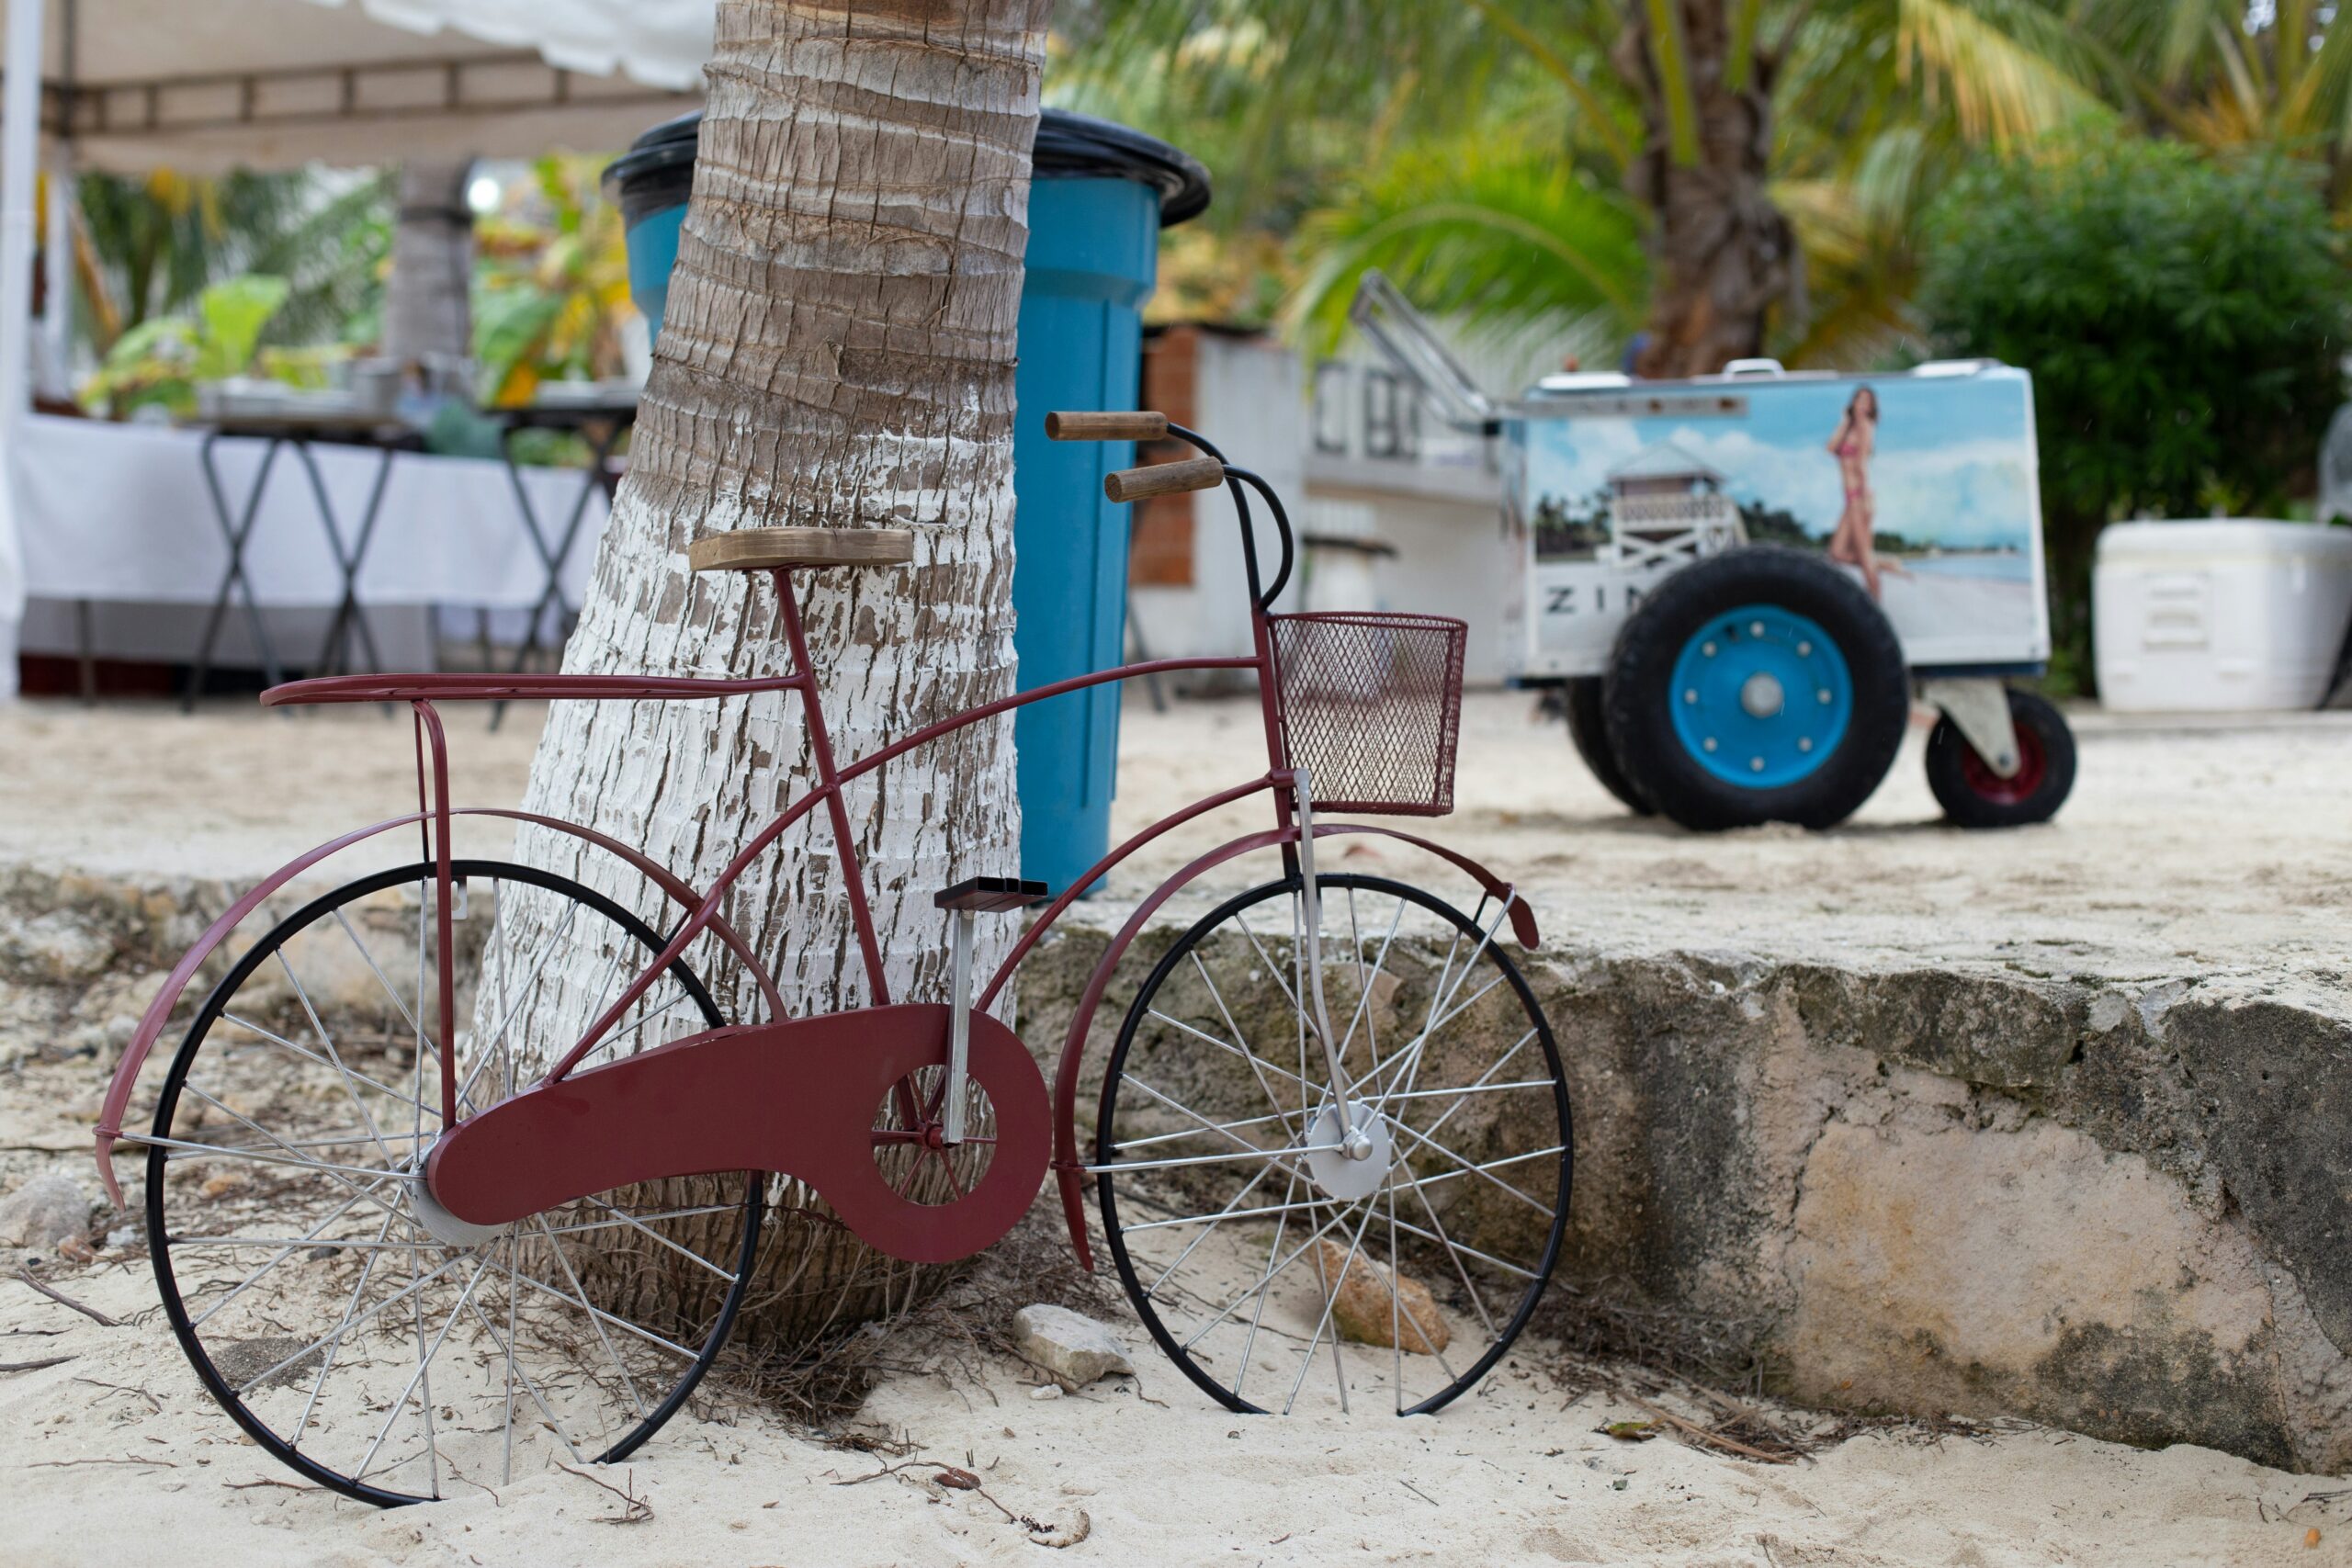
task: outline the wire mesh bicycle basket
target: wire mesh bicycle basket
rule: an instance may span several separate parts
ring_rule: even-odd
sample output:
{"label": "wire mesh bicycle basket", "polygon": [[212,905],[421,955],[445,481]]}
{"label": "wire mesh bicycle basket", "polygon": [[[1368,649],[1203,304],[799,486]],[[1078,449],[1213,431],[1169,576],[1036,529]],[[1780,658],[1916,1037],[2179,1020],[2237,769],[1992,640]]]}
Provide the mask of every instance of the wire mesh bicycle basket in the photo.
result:
{"label": "wire mesh bicycle basket", "polygon": [[1405,614],[1329,612],[1271,615],[1280,716],[1289,763],[1308,772],[1317,810],[1438,817],[1452,811],[1467,624],[1457,619]]}

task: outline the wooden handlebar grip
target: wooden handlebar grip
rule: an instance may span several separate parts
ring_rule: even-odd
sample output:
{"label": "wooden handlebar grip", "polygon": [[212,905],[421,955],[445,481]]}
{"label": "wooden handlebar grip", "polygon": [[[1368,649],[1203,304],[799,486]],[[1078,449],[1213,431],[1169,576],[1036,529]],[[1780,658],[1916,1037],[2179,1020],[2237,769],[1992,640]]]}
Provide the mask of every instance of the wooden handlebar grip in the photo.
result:
{"label": "wooden handlebar grip", "polygon": [[1155,496],[1214,489],[1225,481],[1225,467],[1217,458],[1204,457],[1186,460],[1115,471],[1105,477],[1104,494],[1114,503],[1125,503]]}
{"label": "wooden handlebar grip", "polygon": [[1049,439],[1059,441],[1148,441],[1164,439],[1168,433],[1168,419],[1163,413],[1139,410],[1136,412],[1054,412],[1046,415],[1046,430]]}

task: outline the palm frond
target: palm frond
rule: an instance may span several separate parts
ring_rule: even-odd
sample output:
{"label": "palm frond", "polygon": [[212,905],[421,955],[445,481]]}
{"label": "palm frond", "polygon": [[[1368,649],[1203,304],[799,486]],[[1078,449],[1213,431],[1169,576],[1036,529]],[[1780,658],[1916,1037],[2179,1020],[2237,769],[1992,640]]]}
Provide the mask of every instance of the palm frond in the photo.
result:
{"label": "palm frond", "polygon": [[1646,290],[1642,218],[1625,198],[1566,167],[1546,152],[1479,141],[1424,145],[1308,218],[1299,232],[1300,247],[1312,260],[1286,315],[1317,352],[1329,352],[1344,333],[1347,307],[1362,272],[1378,266],[1423,308],[1469,327],[1593,317],[1623,334],[1638,321]]}
{"label": "palm frond", "polygon": [[2111,112],[2089,85],[2096,70],[2081,39],[2061,15],[2028,0],[1897,0],[1901,71],[1950,108],[1964,138],[2008,145],[2030,140],[2078,120]]}

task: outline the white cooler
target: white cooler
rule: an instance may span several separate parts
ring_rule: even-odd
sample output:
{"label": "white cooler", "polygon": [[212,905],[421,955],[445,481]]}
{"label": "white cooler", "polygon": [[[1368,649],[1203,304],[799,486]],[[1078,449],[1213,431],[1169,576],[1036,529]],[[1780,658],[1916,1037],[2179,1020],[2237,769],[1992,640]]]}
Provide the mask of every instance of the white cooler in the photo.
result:
{"label": "white cooler", "polygon": [[2352,529],[2257,519],[2135,523],[2111,525],[2098,537],[2093,584],[2094,648],[2099,694],[2105,707],[2124,712],[2310,709],[2321,703],[2352,612]]}

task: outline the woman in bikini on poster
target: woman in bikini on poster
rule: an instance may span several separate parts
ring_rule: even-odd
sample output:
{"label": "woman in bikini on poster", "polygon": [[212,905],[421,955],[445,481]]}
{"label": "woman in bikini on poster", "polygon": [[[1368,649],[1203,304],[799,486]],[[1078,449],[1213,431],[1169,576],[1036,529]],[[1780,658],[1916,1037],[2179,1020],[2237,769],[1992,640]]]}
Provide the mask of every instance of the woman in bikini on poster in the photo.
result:
{"label": "woman in bikini on poster", "polygon": [[1838,459],[1844,490],[1844,507],[1826,547],[1828,558],[1858,569],[1873,601],[1882,598],[1882,573],[1907,575],[1896,562],[1878,560],[1874,549],[1875,504],[1869,479],[1869,464],[1874,453],[1879,408],[1876,393],[1865,385],[1855,390],[1826,449]]}

